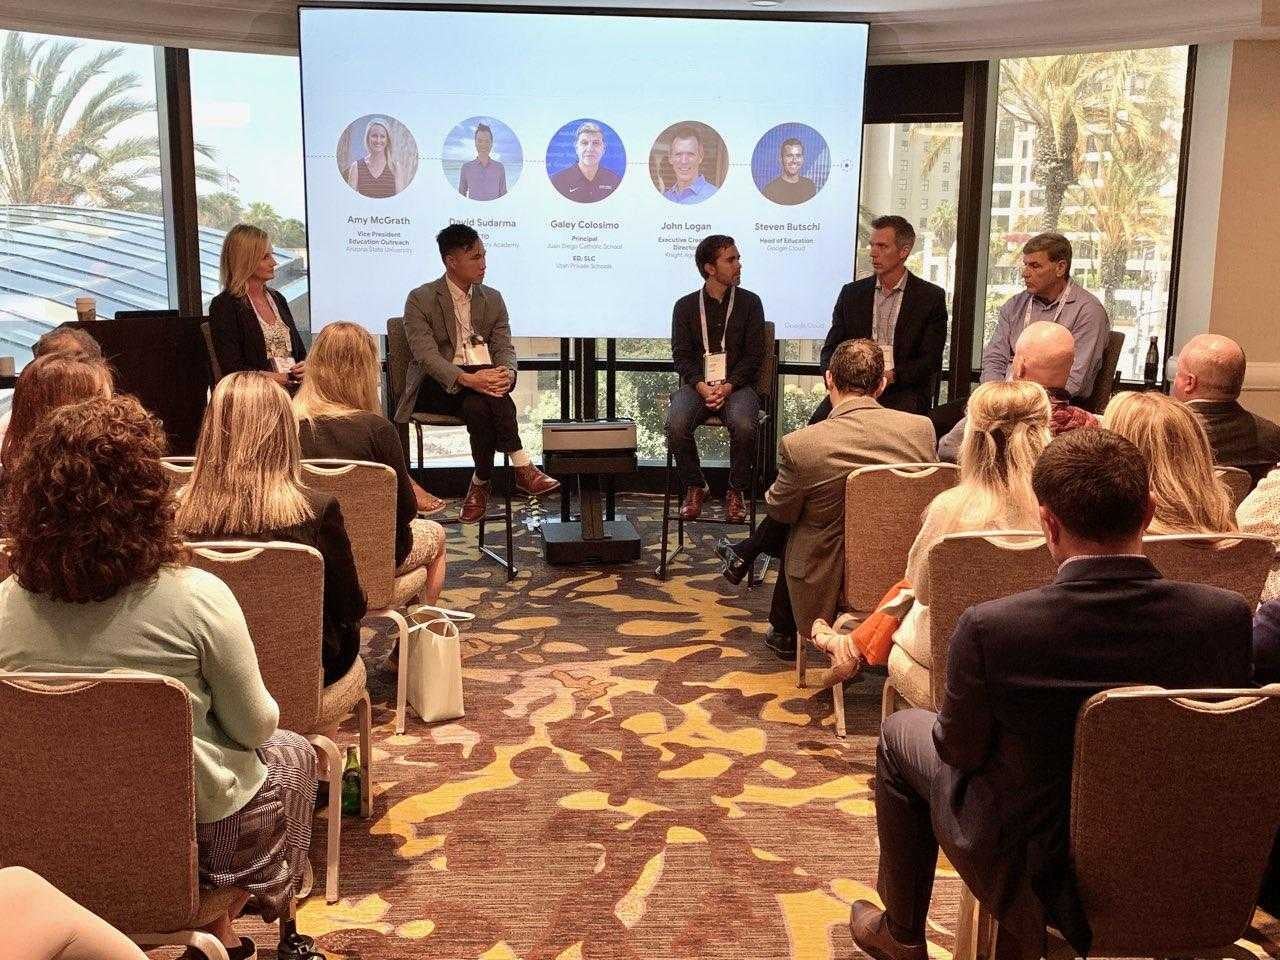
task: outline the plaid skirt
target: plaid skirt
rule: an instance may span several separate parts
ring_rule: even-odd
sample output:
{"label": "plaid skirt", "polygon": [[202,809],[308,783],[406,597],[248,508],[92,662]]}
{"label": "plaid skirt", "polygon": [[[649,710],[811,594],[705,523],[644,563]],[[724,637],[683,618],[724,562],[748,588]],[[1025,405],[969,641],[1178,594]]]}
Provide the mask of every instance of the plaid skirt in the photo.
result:
{"label": "plaid skirt", "polygon": [[224,819],[196,826],[200,884],[206,888],[239,887],[252,895],[248,908],[270,922],[285,914],[290,902],[301,885],[309,850],[316,789],[316,760],[313,748],[301,735],[279,730],[257,751],[267,767],[267,776],[261,788],[243,808]]}

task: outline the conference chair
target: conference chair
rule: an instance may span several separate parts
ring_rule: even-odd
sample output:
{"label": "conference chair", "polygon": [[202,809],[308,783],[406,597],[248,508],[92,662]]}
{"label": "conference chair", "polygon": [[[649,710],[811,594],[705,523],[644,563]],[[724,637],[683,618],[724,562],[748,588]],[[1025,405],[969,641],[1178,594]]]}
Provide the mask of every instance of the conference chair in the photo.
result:
{"label": "conference chair", "polygon": [[1233,510],[1239,506],[1252,490],[1254,485],[1254,480],[1248,471],[1237,467],[1223,466],[1215,466],[1214,471],[1215,475],[1225,483],[1231,496]]}
{"label": "conference chair", "polygon": [[201,321],[200,326],[204,342],[211,374],[211,384],[215,385],[222,378],[222,374],[212,333],[211,322],[208,318]]}
{"label": "conference chair", "polygon": [[917,660],[896,644],[890,656],[888,674],[883,690],[882,721],[898,708],[903,700],[907,705],[936,711],[941,707],[945,690],[945,677],[950,638],[962,613],[974,605],[1045,585],[1054,579],[1056,567],[1040,531],[993,530],[948,534],[931,548],[926,559],[924,576],[929,609],[929,630],[927,662]]}
{"label": "conference chair", "polygon": [[1124,333],[1114,330],[1109,332],[1100,367],[1089,396],[1081,405],[1086,409],[1098,415],[1103,413],[1115,387],[1118,364],[1124,345]]}
{"label": "conference chair", "polygon": [[11,567],[8,548],[8,541],[4,539],[0,539],[0,581],[7,579],[11,573]]}
{"label": "conference chair", "polygon": [[1257,607],[1276,552],[1274,542],[1266,536],[1233,532],[1227,533],[1155,535],[1144,536],[1144,549],[1147,556],[1167,579],[1218,586],[1241,594],[1252,609]]}
{"label": "conference chair", "polygon": [[[487,512],[478,522],[478,545],[480,556],[488,558],[506,568],[508,582],[513,580],[518,572],[514,564],[512,500],[511,493],[513,480],[508,453],[502,454],[502,486],[503,506],[501,512]],[[387,404],[388,416],[394,423],[394,414],[405,389],[407,370],[411,355],[402,317],[394,317],[387,320]],[[418,462],[420,466],[424,461],[424,430],[433,427],[440,428],[466,426],[461,418],[440,414],[416,412],[411,415],[410,423],[416,434]],[[485,545],[486,523],[502,521],[505,525],[505,557]],[[408,429],[401,429],[402,446],[408,463]],[[448,518],[432,518],[443,525],[460,523],[458,516]]]}
{"label": "conference chair", "polygon": [[[757,421],[756,442],[748,491],[749,515],[745,524],[753,535],[756,529],[759,494],[764,486],[767,453],[773,445],[778,363],[774,322],[764,321],[764,351],[755,386],[760,402],[760,408]],[[672,518],[673,485],[679,486],[672,450],[668,442],[666,453],[666,477],[664,495],[660,563],[654,574],[661,580],[667,580],[667,568],[685,548],[685,522],[677,507],[674,518],[677,526],[677,547],[669,552],[669,529]],[[726,518],[702,516],[695,522],[737,526],[744,524]],[[700,426],[706,428],[727,429],[720,416],[711,416]],[[748,573],[748,586],[753,586],[757,580],[754,567]],[[677,501],[683,490],[681,485],[676,492]]]}
{"label": "conference chair", "polygon": [[0,864],[26,866],[147,949],[168,945],[187,945],[209,960],[228,960],[220,941],[199,929],[223,914],[242,893],[239,889],[202,890],[198,882],[192,718],[187,689],[176,679],[146,674],[0,673],[0,747],[5,755],[5,789],[0,791]]}
{"label": "conference chair", "polygon": [[398,638],[397,697],[395,727],[397,735],[404,732],[407,703],[408,647],[411,635],[405,615],[406,609],[421,593],[428,581],[428,569],[420,567],[401,576],[396,576],[394,563],[396,475],[391,467],[378,463],[329,459],[303,461],[303,483],[309,487],[338,498],[351,544],[360,584],[366,595],[368,606],[367,618],[388,618],[395,624]]}
{"label": "conference chair", "polygon": [[[1274,776],[1274,750],[1280,735],[1280,684],[1256,689],[1228,690],[1166,690],[1155,687],[1119,688],[1097,694],[1086,703],[1077,718],[1071,783],[1069,840],[1075,881],[1093,937],[1090,957],[1253,957],[1254,953],[1234,944],[1248,931],[1272,843],[1280,824],[1280,779]],[[954,956],[958,960],[992,960],[997,956],[998,924],[966,887],[962,893]],[[1076,952],[1049,930],[1049,958],[1074,957]]]}
{"label": "conference chair", "polygon": [[[844,485],[844,578],[842,612],[850,613],[857,622],[874,612],[887,591],[903,577],[910,548],[921,526],[924,511],[935,496],[957,483],[958,467],[938,462],[864,466],[849,473]],[[832,685],[837,736],[846,737],[842,682]],[[804,688],[807,682],[807,644],[798,642],[796,663],[797,687]]]}
{"label": "conference chair", "polygon": [[342,819],[341,808],[343,753],[328,734],[353,712],[358,716],[362,780],[361,813],[366,820],[372,815],[370,776],[372,718],[364,663],[359,656],[344,676],[328,686],[322,684],[323,558],[313,547],[286,542],[209,541],[188,543],[192,550],[191,564],[223,580],[236,597],[249,628],[264,683],[280,708],[279,728],[305,736],[315,749],[323,768],[319,777],[329,784],[327,814],[326,902],[337,903]]}

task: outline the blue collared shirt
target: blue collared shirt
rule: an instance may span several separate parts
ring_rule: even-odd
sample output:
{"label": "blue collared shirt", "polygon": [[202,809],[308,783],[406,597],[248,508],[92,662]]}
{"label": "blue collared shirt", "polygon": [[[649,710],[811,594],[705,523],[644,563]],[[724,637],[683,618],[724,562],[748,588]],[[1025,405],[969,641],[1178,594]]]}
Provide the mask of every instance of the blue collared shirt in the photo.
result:
{"label": "blue collared shirt", "polygon": [[694,204],[699,203],[713,195],[719,189],[704,178],[700,173],[688,187],[680,188],[674,185],[666,190],[663,195],[668,199],[681,204]]}
{"label": "blue collared shirt", "polygon": [[1058,299],[1046,304],[1025,290],[1009,299],[1000,309],[996,329],[983,351],[981,381],[1007,380],[1017,338],[1025,328],[1025,322],[1052,321],[1056,315],[1059,323],[1072,333],[1075,349],[1075,357],[1066,388],[1073,397],[1087,397],[1091,392],[1102,361],[1110,329],[1110,321],[1100,301],[1074,281],[1065,288],[1059,299],[1065,297],[1060,313]]}

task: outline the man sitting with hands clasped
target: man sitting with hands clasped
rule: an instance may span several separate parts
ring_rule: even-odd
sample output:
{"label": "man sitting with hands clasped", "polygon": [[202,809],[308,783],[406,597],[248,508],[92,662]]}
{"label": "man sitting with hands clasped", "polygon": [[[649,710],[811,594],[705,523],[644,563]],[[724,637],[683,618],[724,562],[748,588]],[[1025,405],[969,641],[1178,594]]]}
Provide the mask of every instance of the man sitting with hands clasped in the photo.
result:
{"label": "man sitting with hands clasped", "polygon": [[703,239],[695,250],[695,263],[704,283],[698,290],[678,299],[673,307],[672,354],[681,385],[672,395],[667,422],[667,439],[686,493],[680,515],[685,521],[699,518],[707,490],[694,438],[694,429],[710,417],[719,415],[730,434],[730,475],[724,515],[731,522],[745,522],[746,512],[743,492],[749,483],[760,405],[754,386],[764,351],[764,314],[760,297],[740,287],[741,261],[733,237],[713,234]]}

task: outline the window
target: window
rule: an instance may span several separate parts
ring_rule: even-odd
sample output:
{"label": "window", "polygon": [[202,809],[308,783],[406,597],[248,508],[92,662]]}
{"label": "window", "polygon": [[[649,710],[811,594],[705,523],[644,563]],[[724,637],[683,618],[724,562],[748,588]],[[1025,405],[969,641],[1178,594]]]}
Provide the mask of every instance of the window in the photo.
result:
{"label": "window", "polygon": [[[0,138],[0,172],[3,176],[0,230],[8,243],[0,279],[0,354],[13,355],[19,369],[29,361],[35,340],[60,323],[75,319],[74,299],[81,296],[95,297],[98,316],[110,318],[118,311],[170,308],[169,273],[162,208],[154,49],[147,47],[6,31],[0,65],[5,131],[23,131],[22,139]],[[47,108],[50,101],[66,103],[65,114]]]}
{"label": "window", "polygon": [[[1126,334],[1120,369],[1125,379],[1140,379],[1149,337],[1165,339],[1184,95],[1188,60],[1186,47],[1003,60],[1000,66],[997,130],[1014,132],[996,138],[996,182],[1001,184],[1016,139],[1022,156],[1037,158],[1027,166],[1028,189],[993,194],[993,205],[1009,215],[992,218],[984,340],[993,332],[1000,304],[1022,289],[1017,266],[1021,246],[1028,236],[1047,229],[1063,232],[1074,244],[1072,276],[1105,303],[1113,328]],[[1063,128],[1079,131],[1073,138],[1054,137]],[[975,342],[975,368],[979,362],[981,343]]]}
{"label": "window", "polygon": [[197,144],[197,161],[208,173],[197,186],[200,233],[202,299],[205,307],[220,290],[218,263],[223,237],[238,222],[250,223],[265,230],[271,238],[278,263],[275,279],[269,284],[283,294],[300,329],[310,330],[298,59],[294,57],[191,50],[190,57],[194,137]]}

